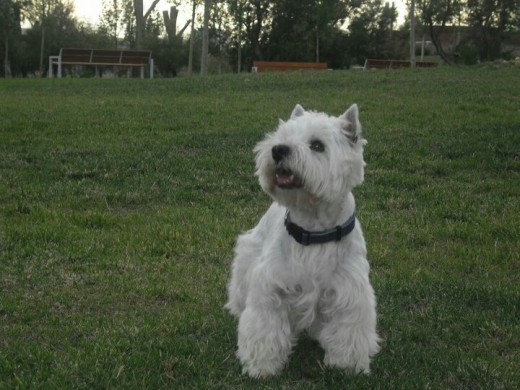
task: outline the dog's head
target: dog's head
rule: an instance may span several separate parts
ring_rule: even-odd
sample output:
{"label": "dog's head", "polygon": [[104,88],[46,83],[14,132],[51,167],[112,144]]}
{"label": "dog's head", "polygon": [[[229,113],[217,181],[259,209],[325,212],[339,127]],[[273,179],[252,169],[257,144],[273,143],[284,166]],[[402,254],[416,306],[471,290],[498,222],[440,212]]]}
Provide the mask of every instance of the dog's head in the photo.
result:
{"label": "dog's head", "polygon": [[335,202],[339,197],[343,197],[357,185],[362,183],[364,176],[363,148],[366,142],[361,135],[361,126],[358,116],[358,107],[354,104],[344,113],[338,117],[333,117],[326,114],[304,110],[301,105],[296,105],[289,120],[285,122],[281,120],[275,132],[270,134],[255,147],[257,173],[262,189],[280,203],[287,206],[296,206],[302,203],[313,204],[320,202]]}

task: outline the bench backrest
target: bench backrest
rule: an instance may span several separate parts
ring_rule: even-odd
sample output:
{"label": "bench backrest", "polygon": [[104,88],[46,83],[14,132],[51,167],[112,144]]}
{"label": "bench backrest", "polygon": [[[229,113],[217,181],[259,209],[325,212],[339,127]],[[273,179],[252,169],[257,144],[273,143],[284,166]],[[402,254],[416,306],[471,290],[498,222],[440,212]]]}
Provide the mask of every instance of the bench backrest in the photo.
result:
{"label": "bench backrest", "polygon": [[259,72],[267,70],[285,71],[289,70],[312,69],[320,69],[324,70],[328,69],[327,63],[298,62],[287,62],[265,61],[254,61],[253,65],[257,70]]}
{"label": "bench backrest", "polygon": [[151,56],[151,51],[139,50],[119,50],[97,49],[88,49],[62,48],[60,51],[61,63],[78,64],[111,64],[132,65],[139,66],[146,65],[150,62]]}

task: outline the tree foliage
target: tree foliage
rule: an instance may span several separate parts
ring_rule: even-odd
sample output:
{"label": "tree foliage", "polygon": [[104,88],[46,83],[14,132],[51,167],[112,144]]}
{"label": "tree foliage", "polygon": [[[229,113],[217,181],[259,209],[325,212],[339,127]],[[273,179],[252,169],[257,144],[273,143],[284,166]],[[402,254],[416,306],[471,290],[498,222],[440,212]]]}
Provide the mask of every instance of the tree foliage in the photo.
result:
{"label": "tree foliage", "polygon": [[454,25],[460,17],[463,8],[463,4],[462,0],[423,0],[420,2],[421,18],[428,30],[433,43],[438,53],[444,61],[450,64],[454,63],[453,57],[445,51],[440,38],[444,32],[447,25]]}
{"label": "tree foliage", "polygon": [[[331,68],[343,68],[362,63],[367,57],[403,59],[408,58],[408,41],[406,28],[396,31],[397,10],[385,0],[212,0],[208,25],[208,72],[239,71],[249,69],[255,60],[308,61],[327,62]],[[200,64],[201,40],[203,36],[201,0],[169,0],[170,5],[194,7],[200,17],[192,17],[190,40],[178,33],[176,7],[160,15],[155,9],[158,0],[152,1],[147,9],[143,8],[143,0],[104,0],[102,14],[96,27],[75,20],[72,0],[0,0],[0,53],[1,57],[0,72],[5,75],[26,75],[38,71],[43,75],[46,70],[48,56],[57,54],[62,46],[111,48],[120,47],[152,49],[159,72],[165,75],[175,75],[179,69],[187,66],[190,58],[191,70]],[[439,55],[448,63],[457,63],[458,56],[472,53],[481,60],[491,60],[502,55],[502,42],[519,24],[520,0],[417,0],[418,25],[428,31]],[[453,26],[464,26],[465,32],[455,48],[446,48],[441,38],[444,32],[453,30]],[[24,19],[32,27],[22,34],[21,23]],[[190,25],[186,23],[180,32]]]}
{"label": "tree foliage", "polygon": [[[33,0],[25,8],[25,17],[31,24],[33,28],[29,35],[34,39],[37,35],[39,39],[39,71],[42,75],[45,72],[46,60],[51,54],[68,43],[70,39],[76,37],[77,28],[78,24],[73,15],[74,8],[70,0]],[[29,46],[34,50],[34,43]]]}
{"label": "tree foliage", "polygon": [[520,0],[467,0],[467,23],[471,30],[474,44],[478,49],[480,60],[491,60],[501,56],[501,44],[506,33],[515,29],[520,19]]}
{"label": "tree foliage", "polygon": [[[502,55],[501,44],[506,34],[514,30],[517,26],[520,15],[520,0],[420,0],[420,6],[421,18],[439,54],[445,62],[452,64],[456,63],[460,54],[469,47],[474,47],[481,61],[497,59]],[[449,27],[457,26],[460,30],[464,29],[466,33],[464,38],[459,40],[452,51],[447,51],[442,42],[441,37]]]}
{"label": "tree foliage", "polygon": [[133,6],[131,0],[103,0],[103,8],[99,22],[98,31],[102,34],[106,35],[113,43],[114,47],[118,47],[120,42],[133,40]]}
{"label": "tree foliage", "polygon": [[10,56],[11,52],[15,52],[21,50],[19,45],[21,34],[21,29],[20,25],[22,17],[22,13],[23,7],[28,5],[28,1],[6,0],[0,0],[0,31],[2,38],[1,44],[3,55],[3,64],[2,62],[3,72],[5,77],[11,77],[12,73]]}

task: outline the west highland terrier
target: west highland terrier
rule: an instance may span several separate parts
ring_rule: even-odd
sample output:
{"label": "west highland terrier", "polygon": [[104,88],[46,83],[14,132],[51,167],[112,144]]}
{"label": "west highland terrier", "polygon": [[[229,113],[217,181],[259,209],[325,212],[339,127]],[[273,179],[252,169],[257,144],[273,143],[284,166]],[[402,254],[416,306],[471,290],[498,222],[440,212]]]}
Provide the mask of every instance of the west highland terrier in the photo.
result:
{"label": "west highland terrier", "polygon": [[279,373],[289,356],[299,333],[305,330],[322,345],[325,351],[324,365],[359,372],[369,373],[370,358],[379,351],[379,338],[376,332],[376,301],[369,279],[369,266],[364,238],[359,221],[355,217],[354,187],[362,183],[364,178],[363,150],[366,140],[362,138],[357,105],[354,104],[339,118],[305,110],[297,104],[288,122],[280,121],[278,128],[255,147],[257,174],[262,189],[273,198],[274,202],[255,228],[238,237],[230,282],[228,286],[229,298],[226,308],[239,320],[237,356],[242,363],[243,371],[253,377],[265,377]]}

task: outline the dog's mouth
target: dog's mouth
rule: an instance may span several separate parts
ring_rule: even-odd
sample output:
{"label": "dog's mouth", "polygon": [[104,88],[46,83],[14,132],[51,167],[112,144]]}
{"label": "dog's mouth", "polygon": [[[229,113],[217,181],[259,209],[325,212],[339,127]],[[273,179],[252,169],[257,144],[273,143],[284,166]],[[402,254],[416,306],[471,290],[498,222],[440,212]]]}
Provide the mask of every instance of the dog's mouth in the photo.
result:
{"label": "dog's mouth", "polygon": [[278,167],[275,171],[275,183],[279,188],[286,189],[293,189],[302,187],[302,183],[301,179],[297,176],[290,170],[282,167]]}

